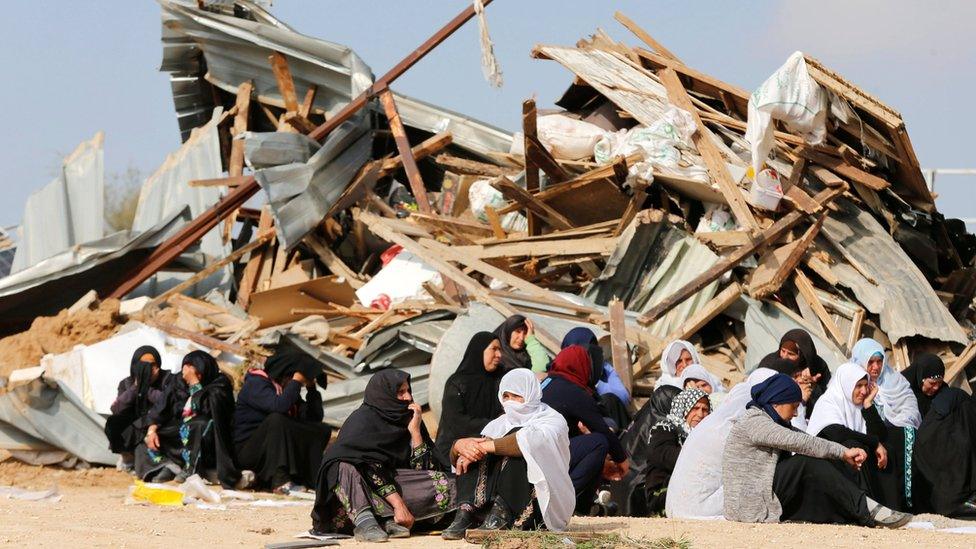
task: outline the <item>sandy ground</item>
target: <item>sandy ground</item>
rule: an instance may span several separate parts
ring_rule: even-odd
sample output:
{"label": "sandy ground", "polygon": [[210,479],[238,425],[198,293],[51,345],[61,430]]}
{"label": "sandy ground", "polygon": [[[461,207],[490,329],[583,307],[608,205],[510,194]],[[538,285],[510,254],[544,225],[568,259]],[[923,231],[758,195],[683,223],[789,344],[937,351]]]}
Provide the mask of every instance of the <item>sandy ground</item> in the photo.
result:
{"label": "sandy ground", "polygon": [[[0,544],[15,546],[48,547],[158,547],[162,548],[187,547],[192,543],[215,547],[263,547],[266,543],[287,541],[310,526],[309,506],[282,508],[232,508],[222,511],[126,504],[132,477],[112,470],[67,471],[0,462],[0,486],[15,486],[26,489],[45,489],[56,485],[63,497],[60,502],[31,502],[0,498]],[[784,548],[946,547],[976,547],[976,536],[916,530],[887,530],[852,527],[796,524],[754,525],[723,522],[678,521],[665,519],[612,518],[574,519],[574,529],[616,533],[650,540],[666,537],[689,540],[692,547],[745,547],[772,546]],[[446,542],[430,535],[388,543],[385,547],[472,547],[464,542]],[[935,517],[938,527],[966,524]],[[344,540],[342,547],[357,547],[363,545]]]}

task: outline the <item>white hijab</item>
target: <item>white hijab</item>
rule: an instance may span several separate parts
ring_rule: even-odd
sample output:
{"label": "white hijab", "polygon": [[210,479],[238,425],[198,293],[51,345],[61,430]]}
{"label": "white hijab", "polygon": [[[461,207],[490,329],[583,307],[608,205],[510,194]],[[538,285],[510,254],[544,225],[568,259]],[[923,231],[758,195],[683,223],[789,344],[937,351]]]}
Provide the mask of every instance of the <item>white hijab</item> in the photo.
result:
{"label": "white hijab", "polygon": [[722,473],[724,449],[731,422],[745,412],[746,406],[751,399],[751,388],[777,373],[773,370],[765,368],[756,368],[746,380],[733,387],[720,405],[693,430],[684,444],[671,477],[666,495],[666,515],[672,518],[723,518],[724,492],[722,484]]}
{"label": "white hijab", "polygon": [[692,356],[693,363],[700,364],[701,360],[695,348],[690,342],[683,340],[674,340],[667,346],[662,354],[660,365],[661,374],[655,385],[655,389],[665,385],[670,385],[682,390],[685,388],[682,385],[680,377],[677,376],[676,369],[676,364],[683,350],[687,350]]}
{"label": "white hijab", "polygon": [[724,393],[726,390],[720,379],[706,370],[701,364],[693,363],[685,368],[682,372],[679,383],[682,385],[678,388],[684,389],[687,381],[690,379],[706,381],[711,385],[713,393]]}
{"label": "white hijab", "polygon": [[523,404],[511,400],[502,402],[505,414],[488,423],[482,431],[482,435],[492,438],[503,437],[516,427],[522,428],[516,433],[516,440],[527,465],[527,479],[534,486],[537,499],[547,528],[553,531],[564,531],[575,508],[575,491],[569,473],[570,454],[567,422],[562,415],[541,402],[542,390],[534,373],[527,369],[519,368],[506,373],[501,380],[498,394],[499,402],[506,391],[523,397]]}
{"label": "white hijab", "polygon": [[866,425],[862,415],[863,406],[853,404],[852,395],[854,388],[858,382],[868,376],[867,371],[856,363],[847,363],[840,366],[833,375],[823,395],[817,400],[806,431],[809,435],[816,436],[826,427],[835,424],[840,425],[863,434],[867,432]]}
{"label": "white hijab", "polygon": [[883,346],[875,340],[869,338],[865,338],[858,341],[853,347],[851,361],[857,364],[866,370],[870,358],[876,354],[882,355],[883,365],[878,381],[879,391],[875,399],[875,403],[882,418],[887,422],[898,427],[912,427],[917,429],[920,425],[922,419],[918,407],[917,399],[906,378],[889,366]]}

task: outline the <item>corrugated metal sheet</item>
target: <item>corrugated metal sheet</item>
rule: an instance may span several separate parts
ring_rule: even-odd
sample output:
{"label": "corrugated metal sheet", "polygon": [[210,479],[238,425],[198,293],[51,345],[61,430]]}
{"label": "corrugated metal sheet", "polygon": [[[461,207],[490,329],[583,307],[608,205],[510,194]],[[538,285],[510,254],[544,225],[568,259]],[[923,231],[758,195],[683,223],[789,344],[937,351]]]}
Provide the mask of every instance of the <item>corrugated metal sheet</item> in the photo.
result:
{"label": "corrugated metal sheet", "polygon": [[846,262],[840,262],[832,267],[841,284],[851,289],[860,303],[872,313],[879,315],[881,328],[892,342],[911,336],[922,336],[941,341],[965,344],[968,340],[963,330],[939,298],[928,281],[903,250],[873,216],[847,200],[842,199],[835,202],[841,209],[830,214],[822,227],[831,240],[840,244],[867,272],[878,284],[874,285]]}
{"label": "corrugated metal sheet", "polygon": [[[373,72],[356,53],[346,46],[306,36],[296,32],[251,2],[239,2],[254,17],[255,21],[198,10],[194,3],[160,0],[163,14],[163,60],[160,70],[170,73],[175,106],[184,139],[188,138],[191,129],[205,123],[213,104],[212,96],[203,78],[202,54],[206,62],[207,81],[228,92],[236,94],[238,84],[252,79],[259,101],[285,107],[267,58],[275,50],[286,55],[296,90],[301,94],[313,84],[318,86],[313,110],[331,116],[373,83]],[[394,92],[404,125],[433,133],[452,131],[455,145],[484,157],[490,152],[509,149],[512,134],[457,113]]]}
{"label": "corrugated metal sheet", "polygon": [[747,374],[755,369],[762,358],[778,348],[780,339],[787,331],[798,328],[806,330],[811,335],[819,356],[824,359],[831,371],[846,362],[845,354],[832,343],[820,329],[820,324],[806,326],[802,325],[774,305],[743,296],[740,303],[745,302],[746,308],[743,319],[747,344],[745,363]]}
{"label": "corrugated metal sheet", "polygon": [[28,197],[20,230],[20,237],[11,272],[16,273],[64,251],[77,244],[99,239],[105,236],[104,206],[103,135],[100,131],[91,140],[83,142],[63,161],[59,175],[52,181]]}
{"label": "corrugated metal sheet", "polygon": [[[222,196],[221,187],[190,187],[187,182],[197,179],[208,179],[222,177],[222,164],[217,126],[223,110],[217,107],[205,125],[192,131],[190,136],[177,151],[169,155],[160,167],[146,180],[141,189],[133,224],[132,231],[144,231],[188,208],[190,218],[195,218],[215,204]],[[193,249],[201,252],[203,263],[219,260],[231,252],[230,243],[224,244],[222,236],[223,226],[219,225],[204,236]],[[165,290],[186,278],[187,274],[159,272],[132,295],[145,293],[156,294]],[[228,267],[195,285],[193,291],[194,295],[201,295],[214,288],[228,284],[233,274]],[[198,269],[204,265],[193,265]]]}
{"label": "corrugated metal sheet", "polygon": [[305,235],[319,224],[362,166],[370,159],[372,150],[372,133],[358,120],[346,122],[330,134],[319,150],[304,163],[294,163],[255,171],[255,178],[267,195],[275,221],[275,229],[280,242],[289,248],[297,244]]}
{"label": "corrugated metal sheet", "polygon": [[[617,247],[608,260],[604,270],[587,291],[586,297],[605,307],[614,296],[621,299],[628,310],[643,313],[679,289],[719,261],[717,255],[691,235],[663,219],[661,212],[644,211],[640,213],[621,235]],[[656,336],[664,337],[670,334],[683,322],[707,303],[715,294],[720,281],[714,281],[673,309],[646,329]]]}

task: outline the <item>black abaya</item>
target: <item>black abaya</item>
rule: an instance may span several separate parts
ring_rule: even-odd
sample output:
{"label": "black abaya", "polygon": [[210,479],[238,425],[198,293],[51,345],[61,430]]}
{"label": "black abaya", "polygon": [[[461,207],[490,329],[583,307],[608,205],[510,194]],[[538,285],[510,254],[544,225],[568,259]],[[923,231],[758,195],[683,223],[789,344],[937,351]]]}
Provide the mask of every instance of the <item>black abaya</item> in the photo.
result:
{"label": "black abaya", "polygon": [[962,505],[976,495],[976,408],[969,396],[959,389],[951,387],[943,387],[932,400],[931,407],[918,430],[915,448],[915,463],[923,478],[917,488],[920,501],[916,502],[920,510],[951,516],[974,518],[976,510]]}
{"label": "black abaya", "polygon": [[781,521],[790,521],[829,524],[856,524],[864,526],[874,526],[867,505],[865,492],[841,473],[828,461],[801,455],[794,455],[787,457],[781,457],[777,464],[773,482],[773,490],[782,507]]}
{"label": "black abaya", "polygon": [[498,337],[489,332],[479,332],[472,337],[457,369],[448,379],[445,386],[436,445],[438,455],[443,462],[448,462],[451,448],[458,439],[469,437],[478,437],[487,423],[501,415],[503,411],[498,396],[498,388],[503,372],[500,364],[493,373],[486,371],[484,365],[484,351]]}
{"label": "black abaya", "polygon": [[[141,346],[135,350],[130,361],[130,376],[119,383],[117,398],[111,407],[112,415],[106,419],[104,431],[109,441],[110,450],[114,453],[132,453],[145,436],[146,430],[149,424],[147,418],[150,408],[159,400],[168,385],[176,381],[170,373],[161,369],[161,358],[157,350],[151,346]],[[153,357],[153,361],[143,361],[142,357],[147,354]],[[153,380],[152,373],[154,368],[158,369],[158,375]]]}
{"label": "black abaya", "polygon": [[292,481],[308,487],[313,485],[333,428],[323,423],[303,421],[278,413],[271,413],[253,432],[248,440],[237,447],[237,457],[242,468],[252,470],[260,483],[267,486],[278,487]]}
{"label": "black abaya", "polygon": [[495,329],[494,334],[500,340],[502,354],[501,361],[502,369],[506,371],[516,368],[532,368],[531,358],[524,344],[520,349],[513,348],[510,344],[511,333],[518,329],[526,327],[526,317],[522,315],[517,314],[509,317]]}

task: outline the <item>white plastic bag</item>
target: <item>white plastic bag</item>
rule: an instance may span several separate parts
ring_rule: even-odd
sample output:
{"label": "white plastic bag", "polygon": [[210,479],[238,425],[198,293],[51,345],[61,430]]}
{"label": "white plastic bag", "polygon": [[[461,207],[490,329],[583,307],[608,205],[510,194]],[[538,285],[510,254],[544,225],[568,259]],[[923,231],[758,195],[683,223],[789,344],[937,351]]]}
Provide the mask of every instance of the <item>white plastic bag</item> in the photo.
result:
{"label": "white plastic bag", "polygon": [[828,110],[828,94],[808,73],[803,53],[797,51],[758,88],[751,95],[748,104],[748,123],[745,136],[751,147],[753,174],[759,173],[774,143],[774,130],[771,119],[783,120],[792,130],[800,133],[809,144],[821,144],[826,136],[825,122]]}
{"label": "white plastic bag", "polygon": [[539,141],[546,147],[555,158],[566,160],[582,160],[592,156],[595,144],[605,135],[604,130],[593,124],[561,115],[560,114],[542,116],[537,119],[537,133]]}
{"label": "white plastic bag", "polygon": [[[496,210],[505,207],[507,204],[501,192],[492,187],[489,180],[485,179],[472,182],[468,192],[471,211],[481,222],[488,223],[488,219],[485,210],[488,205]],[[518,232],[527,230],[527,218],[518,212],[511,212],[501,217],[502,227],[508,232]]]}
{"label": "white plastic bag", "polygon": [[598,163],[607,164],[616,156],[627,156],[637,153],[642,154],[642,161],[631,165],[630,174],[649,181],[653,179],[653,167],[687,176],[703,182],[708,182],[707,172],[703,169],[682,161],[682,151],[689,151],[693,149],[691,138],[697,129],[691,114],[684,110],[671,106],[663,113],[662,117],[649,126],[639,126],[626,130],[606,134],[594,147],[594,158]]}

